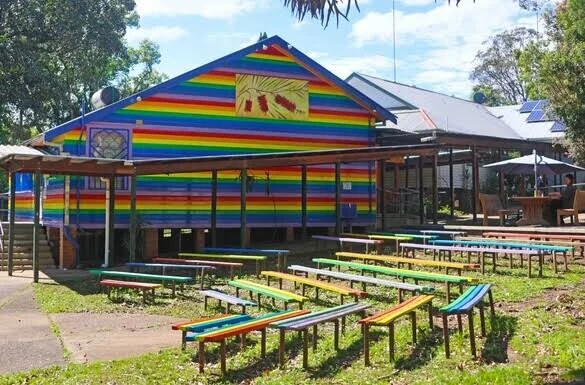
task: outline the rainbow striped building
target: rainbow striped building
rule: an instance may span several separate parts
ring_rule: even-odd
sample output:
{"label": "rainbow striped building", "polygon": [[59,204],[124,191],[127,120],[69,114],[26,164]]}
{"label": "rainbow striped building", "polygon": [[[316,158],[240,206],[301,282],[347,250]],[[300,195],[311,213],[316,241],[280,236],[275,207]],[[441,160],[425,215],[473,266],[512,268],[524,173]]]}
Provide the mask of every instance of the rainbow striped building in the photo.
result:
{"label": "rainbow striped building", "polygon": [[[376,121],[395,120],[393,115],[280,38],[275,36],[248,47],[125,99],[49,130],[33,141],[34,145],[59,147],[64,154],[134,160],[236,154],[269,153],[314,150],[361,148],[375,145],[374,126]],[[145,228],[205,228],[210,226],[210,173],[140,176],[137,181],[137,208],[141,226]],[[299,227],[301,223],[301,173],[298,167],[249,170],[247,223],[250,228]],[[43,202],[43,225],[60,228],[64,224],[76,224],[85,229],[104,229],[105,205],[105,190],[103,181],[92,178],[66,178],[53,176],[47,180]],[[357,204],[357,225],[374,224],[376,216],[375,163],[342,164],[342,202]],[[334,164],[308,167],[308,227],[335,227]],[[240,171],[219,172],[217,228],[237,228],[240,224]],[[119,178],[116,195],[116,228],[128,227],[129,181]],[[19,217],[26,216],[30,206],[27,196],[21,196]]]}

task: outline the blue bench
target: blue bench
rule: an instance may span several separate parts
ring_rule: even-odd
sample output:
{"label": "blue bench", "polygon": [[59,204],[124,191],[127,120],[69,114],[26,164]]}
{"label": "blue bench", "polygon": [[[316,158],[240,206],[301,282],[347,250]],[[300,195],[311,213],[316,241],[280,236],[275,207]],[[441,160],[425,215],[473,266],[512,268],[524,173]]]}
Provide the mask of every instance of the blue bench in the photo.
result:
{"label": "blue bench", "polygon": [[473,308],[478,306],[479,310],[482,336],[486,335],[485,327],[484,304],[483,298],[488,295],[490,308],[492,316],[495,314],[492,294],[490,284],[483,284],[470,287],[454,301],[438,310],[442,314],[443,328],[443,332],[446,358],[450,358],[448,317],[455,314],[457,317],[459,333],[463,333],[461,315],[467,315],[468,317],[470,344],[473,357],[476,358],[475,338],[473,320]]}
{"label": "blue bench", "polygon": [[[565,266],[565,270],[567,270],[567,252],[573,251],[574,247],[530,243],[510,242],[500,242],[492,240],[434,240],[429,243],[440,245],[452,245],[475,246],[479,247],[488,246],[511,249],[525,249],[542,251],[547,253],[551,253],[553,257],[554,271],[558,273],[557,258],[557,252],[563,253],[563,257]],[[512,268],[512,258],[510,258],[510,268]]]}
{"label": "blue bench", "polygon": [[255,302],[240,298],[220,291],[214,290],[203,290],[198,293],[204,296],[204,309],[207,310],[208,304],[208,298],[213,298],[219,301],[219,306],[221,306],[222,302],[226,302],[226,311],[229,313],[231,305],[240,306],[242,307],[242,314],[246,314],[246,306],[258,306]]}
{"label": "blue bench", "polygon": [[272,323],[270,327],[279,329],[280,334],[279,355],[280,368],[284,368],[285,362],[285,335],[286,331],[294,331],[301,332],[303,336],[303,368],[308,369],[308,329],[312,327],[312,343],[313,351],[316,351],[318,337],[317,334],[317,326],[320,324],[330,322],[334,323],[334,349],[339,351],[339,340],[340,318],[341,320],[341,331],[344,332],[345,326],[345,318],[350,315],[358,313],[362,313],[362,319],[365,315],[365,310],[371,305],[354,303],[355,304],[347,304],[304,315]]}
{"label": "blue bench", "polygon": [[287,256],[291,251],[284,249],[266,249],[244,248],[230,248],[210,247],[202,249],[206,252],[211,253],[245,254],[254,255],[276,256],[278,259],[278,267],[279,271],[285,271],[287,263]]}

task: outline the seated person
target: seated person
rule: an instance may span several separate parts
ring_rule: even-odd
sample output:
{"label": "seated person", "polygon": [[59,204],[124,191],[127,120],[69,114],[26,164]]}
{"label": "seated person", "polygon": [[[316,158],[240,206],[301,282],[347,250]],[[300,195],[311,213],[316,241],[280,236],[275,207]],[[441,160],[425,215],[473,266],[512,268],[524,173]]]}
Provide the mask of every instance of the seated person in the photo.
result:
{"label": "seated person", "polygon": [[550,223],[555,223],[556,219],[556,209],[569,209],[573,208],[576,188],[574,185],[574,176],[571,174],[567,174],[565,177],[565,187],[561,190],[560,199],[552,200],[551,203],[551,216],[555,219]]}

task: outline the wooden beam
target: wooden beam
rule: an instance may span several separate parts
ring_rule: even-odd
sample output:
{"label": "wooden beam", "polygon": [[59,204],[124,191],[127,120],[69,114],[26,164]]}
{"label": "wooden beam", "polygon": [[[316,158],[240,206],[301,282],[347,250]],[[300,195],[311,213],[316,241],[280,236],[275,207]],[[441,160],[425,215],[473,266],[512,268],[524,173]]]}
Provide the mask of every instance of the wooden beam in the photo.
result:
{"label": "wooden beam", "polygon": [[433,219],[433,223],[436,224],[438,223],[438,174],[437,176],[438,170],[438,154],[436,151],[433,155],[432,174],[432,201]]}
{"label": "wooden beam", "polygon": [[247,174],[247,168],[242,168],[240,173],[241,179],[241,194],[240,201],[241,199],[240,216],[240,239],[241,247],[244,248],[248,247],[247,224]]}
{"label": "wooden beam", "polygon": [[472,207],[473,221],[476,222],[477,220],[477,212],[478,206],[477,208],[479,189],[479,166],[478,161],[477,150],[475,146],[472,149]]}
{"label": "wooden beam", "polygon": [[15,229],[16,199],[16,172],[9,173],[10,183],[9,210],[9,233],[8,256],[7,267],[9,276],[12,276],[13,271],[14,251]]}
{"label": "wooden beam", "polygon": [[39,253],[40,233],[41,229],[40,224],[41,197],[42,173],[40,170],[37,170],[34,175],[34,203],[33,208],[34,212],[33,229],[33,280],[36,284],[39,280]]}
{"label": "wooden beam", "polygon": [[130,176],[130,212],[129,235],[129,261],[133,263],[136,259],[136,248],[137,244],[136,240],[137,236],[137,222],[136,203],[137,199],[136,194],[136,176]]}
{"label": "wooden beam", "polygon": [[420,156],[418,162],[419,160],[418,171],[418,177],[419,199],[419,219],[421,224],[424,224],[425,220],[424,205],[424,185],[423,187],[424,179],[423,175],[424,167],[424,161],[422,156]]}
{"label": "wooden beam", "polygon": [[218,185],[218,174],[217,170],[211,170],[211,210],[210,214],[211,216],[210,220],[211,230],[211,241],[212,247],[217,247],[217,207]]}
{"label": "wooden beam", "polygon": [[302,239],[306,241],[307,235],[307,216],[308,212],[307,211],[308,207],[307,184],[307,165],[303,165],[301,168],[301,217]]}
{"label": "wooden beam", "polygon": [[335,206],[336,228],[336,233],[340,235],[342,231],[341,210],[341,163],[336,161],[335,166]]}
{"label": "wooden beam", "polygon": [[453,220],[454,216],[454,211],[455,195],[454,178],[453,155],[453,148],[449,148],[449,188],[450,210],[450,216]]}

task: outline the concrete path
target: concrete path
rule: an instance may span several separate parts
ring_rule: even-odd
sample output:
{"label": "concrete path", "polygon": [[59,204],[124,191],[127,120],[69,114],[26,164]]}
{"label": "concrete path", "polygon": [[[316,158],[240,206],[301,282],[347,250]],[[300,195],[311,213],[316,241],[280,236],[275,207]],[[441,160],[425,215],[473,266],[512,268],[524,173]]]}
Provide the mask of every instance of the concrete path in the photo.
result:
{"label": "concrete path", "polygon": [[71,354],[71,359],[76,362],[89,362],[99,360],[109,360],[141,355],[146,353],[159,351],[165,348],[180,346],[180,332],[172,331],[170,325],[181,320],[175,318],[163,316],[119,313],[115,314],[91,314],[87,313],[75,314],[52,314],[51,317],[60,327],[62,339],[66,348]]}
{"label": "concrete path", "polygon": [[8,277],[3,273],[0,277],[0,353],[0,373],[11,373],[65,363],[63,349],[58,338],[51,330],[50,321],[46,315],[40,311],[34,297],[30,280],[16,277]]}

